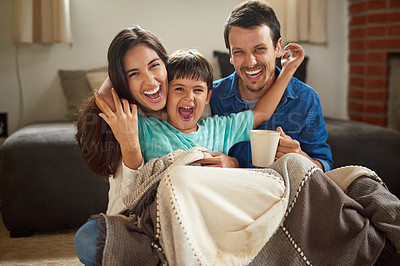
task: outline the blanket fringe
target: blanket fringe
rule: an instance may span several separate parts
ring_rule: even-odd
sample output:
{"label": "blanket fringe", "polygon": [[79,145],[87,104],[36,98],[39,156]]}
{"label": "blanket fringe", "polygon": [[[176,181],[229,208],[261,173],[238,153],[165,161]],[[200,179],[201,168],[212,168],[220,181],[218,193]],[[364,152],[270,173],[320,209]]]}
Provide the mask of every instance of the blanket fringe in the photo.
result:
{"label": "blanket fringe", "polygon": [[102,214],[98,214],[100,215],[94,215],[90,217],[90,220],[95,220],[99,229],[97,238],[96,243],[96,250],[95,259],[96,265],[102,265],[103,259],[103,253],[107,236],[107,230],[106,221]]}

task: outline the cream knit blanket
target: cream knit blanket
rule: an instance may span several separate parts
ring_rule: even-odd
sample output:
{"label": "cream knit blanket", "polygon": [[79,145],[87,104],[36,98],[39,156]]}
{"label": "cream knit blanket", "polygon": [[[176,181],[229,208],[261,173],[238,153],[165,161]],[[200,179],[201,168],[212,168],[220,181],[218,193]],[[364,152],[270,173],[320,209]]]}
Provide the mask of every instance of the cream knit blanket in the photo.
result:
{"label": "cream knit blanket", "polygon": [[96,215],[99,228],[98,248],[96,258],[100,265],[158,265],[162,263],[174,265],[291,265],[295,264],[324,265],[328,260],[331,265],[371,265],[375,263],[385,245],[385,238],[390,239],[396,249],[400,248],[400,201],[386,190],[377,176],[368,169],[353,166],[334,170],[326,175],[307,158],[296,154],[288,154],[278,160],[268,169],[227,169],[190,166],[191,162],[204,157],[203,149],[195,148],[188,151],[177,151],[167,156],[148,162],[149,166],[137,186],[138,190],[125,200],[131,210],[139,209],[140,220],[137,216],[107,215]]}
{"label": "cream knit blanket", "polygon": [[130,210],[144,209],[141,202],[150,203],[147,199],[143,200],[149,189],[159,182],[157,193],[157,210],[156,235],[159,239],[163,250],[170,265],[193,265],[197,264],[214,265],[246,265],[253,259],[277,229],[285,214],[288,200],[288,191],[281,176],[274,170],[261,169],[255,170],[218,168],[195,166],[189,165],[205,156],[204,148],[195,147],[187,151],[178,150],[170,154],[162,160],[147,163],[139,175],[137,189],[130,195],[123,200]]}
{"label": "cream knit blanket", "polygon": [[170,265],[248,265],[278,228],[285,214],[288,200],[287,191],[284,182],[278,173],[272,170],[263,170],[255,171],[240,169],[213,168],[196,166],[177,166],[169,168],[159,184],[157,196],[157,234],[161,239],[161,244]]}

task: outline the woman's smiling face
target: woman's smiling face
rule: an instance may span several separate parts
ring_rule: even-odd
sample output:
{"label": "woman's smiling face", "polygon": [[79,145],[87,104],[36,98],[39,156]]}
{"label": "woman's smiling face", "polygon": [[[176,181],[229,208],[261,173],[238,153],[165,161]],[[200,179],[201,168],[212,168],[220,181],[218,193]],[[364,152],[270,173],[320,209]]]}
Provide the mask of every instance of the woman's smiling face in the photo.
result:
{"label": "woman's smiling face", "polygon": [[124,69],[128,82],[131,93],[136,102],[143,108],[155,111],[161,110],[165,107],[168,87],[167,74],[166,66],[155,51],[144,44],[139,44],[126,52],[124,59]]}

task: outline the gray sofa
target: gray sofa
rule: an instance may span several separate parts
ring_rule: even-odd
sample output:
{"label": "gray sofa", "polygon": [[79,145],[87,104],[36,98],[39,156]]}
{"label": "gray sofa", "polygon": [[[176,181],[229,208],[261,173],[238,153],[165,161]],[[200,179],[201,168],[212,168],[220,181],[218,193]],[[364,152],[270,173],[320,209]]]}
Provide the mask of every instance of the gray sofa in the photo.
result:
{"label": "gray sofa", "polygon": [[81,151],[74,138],[75,130],[72,122],[67,123],[50,123],[30,125],[15,132],[7,138],[2,147],[0,158],[0,190],[2,201],[1,209],[4,223],[12,237],[26,236],[35,231],[47,231],[80,227],[92,214],[105,212],[108,199],[108,183],[102,180],[90,172],[81,155]]}
{"label": "gray sofa", "polygon": [[350,165],[359,165],[367,167],[375,171],[383,180],[393,194],[400,198],[400,132],[388,129],[383,127],[371,125],[366,123],[329,118],[325,118],[328,135],[328,143],[331,147],[334,165],[334,168]]}
{"label": "gray sofa", "polygon": [[[72,123],[44,123],[25,127],[12,134],[3,144],[0,157],[0,191],[2,199],[2,214],[4,223],[12,237],[26,236],[35,231],[44,231],[77,228],[85,222],[90,215],[105,212],[107,205],[108,183],[91,173],[82,158],[80,150],[74,138],[75,130]],[[328,141],[332,150],[334,162],[334,167],[349,165],[361,165],[371,168],[385,181],[392,193],[400,197],[400,133],[384,128],[363,123],[326,118]]]}

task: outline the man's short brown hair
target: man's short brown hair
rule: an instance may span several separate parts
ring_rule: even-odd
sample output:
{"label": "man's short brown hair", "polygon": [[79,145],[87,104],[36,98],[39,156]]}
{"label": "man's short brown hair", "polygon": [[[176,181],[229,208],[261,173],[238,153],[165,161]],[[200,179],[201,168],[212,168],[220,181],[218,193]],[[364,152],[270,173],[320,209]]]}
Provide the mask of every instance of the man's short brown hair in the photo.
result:
{"label": "man's short brown hair", "polygon": [[278,41],[281,37],[280,28],[280,24],[276,16],[274,11],[270,5],[263,1],[259,0],[250,0],[242,3],[236,6],[228,17],[224,27],[224,36],[226,48],[230,51],[229,36],[231,27],[235,26],[246,29],[250,29],[254,27],[264,25],[268,26],[271,30],[271,37],[275,48]]}

